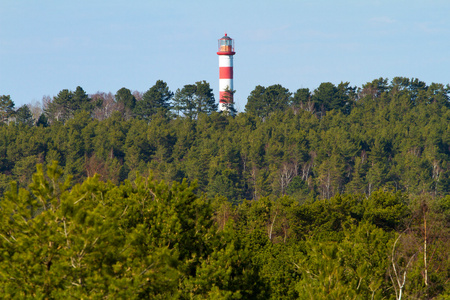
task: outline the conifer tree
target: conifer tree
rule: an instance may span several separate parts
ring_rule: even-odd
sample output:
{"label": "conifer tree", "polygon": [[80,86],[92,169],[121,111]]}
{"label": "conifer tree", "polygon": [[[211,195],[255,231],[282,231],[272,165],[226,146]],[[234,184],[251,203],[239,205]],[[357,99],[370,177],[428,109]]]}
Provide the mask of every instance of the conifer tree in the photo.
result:
{"label": "conifer tree", "polygon": [[29,108],[27,105],[22,105],[16,112],[16,123],[18,123],[23,124],[28,126],[32,126],[34,123],[33,117]]}
{"label": "conifer tree", "polygon": [[180,90],[179,88],[176,92],[173,100],[174,104],[174,108],[176,112],[192,119],[196,119],[200,113],[210,114],[213,112],[217,111],[217,105],[215,101],[214,95],[210,86],[206,81],[199,81],[194,84],[186,85]]}
{"label": "conifer tree", "polygon": [[9,95],[4,95],[0,96],[0,123],[6,123],[10,117],[14,114],[14,108],[15,104],[14,103]]}
{"label": "conifer tree", "polygon": [[170,91],[167,83],[159,79],[148,91],[144,93],[142,99],[135,104],[134,111],[135,115],[141,119],[146,120],[148,123],[158,111],[168,111],[170,108],[170,101],[173,96],[173,92]]}

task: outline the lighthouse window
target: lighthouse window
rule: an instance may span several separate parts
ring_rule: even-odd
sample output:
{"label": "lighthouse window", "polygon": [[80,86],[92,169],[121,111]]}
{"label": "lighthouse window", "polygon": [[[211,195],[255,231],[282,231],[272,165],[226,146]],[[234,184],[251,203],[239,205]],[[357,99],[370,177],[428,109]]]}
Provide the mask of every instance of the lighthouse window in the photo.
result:
{"label": "lighthouse window", "polygon": [[232,50],[232,40],[230,39],[220,39],[219,42],[219,51],[224,52],[231,52]]}

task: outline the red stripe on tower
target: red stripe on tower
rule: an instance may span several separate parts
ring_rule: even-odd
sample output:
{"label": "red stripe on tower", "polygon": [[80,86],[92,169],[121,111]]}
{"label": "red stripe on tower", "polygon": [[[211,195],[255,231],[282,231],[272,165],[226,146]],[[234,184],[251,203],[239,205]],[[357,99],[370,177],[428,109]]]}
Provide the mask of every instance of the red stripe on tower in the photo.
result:
{"label": "red stripe on tower", "polygon": [[234,103],[233,98],[233,55],[235,54],[234,49],[234,40],[227,36],[225,32],[225,36],[218,40],[218,44],[219,66],[219,107],[220,111],[230,111],[230,109]]}
{"label": "red stripe on tower", "polygon": [[219,70],[220,73],[219,76],[221,79],[233,79],[233,67],[220,67]]}
{"label": "red stripe on tower", "polygon": [[220,91],[220,99],[224,99],[225,100],[221,103],[227,103],[226,99],[232,99],[233,97],[232,93],[228,91]]}

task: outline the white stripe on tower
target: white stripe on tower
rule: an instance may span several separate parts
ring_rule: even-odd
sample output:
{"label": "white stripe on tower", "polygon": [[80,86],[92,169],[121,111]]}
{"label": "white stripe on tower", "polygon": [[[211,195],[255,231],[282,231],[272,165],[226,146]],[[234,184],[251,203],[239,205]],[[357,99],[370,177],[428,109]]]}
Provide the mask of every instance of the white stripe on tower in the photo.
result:
{"label": "white stripe on tower", "polygon": [[219,90],[220,92],[224,92],[228,89],[230,91],[232,91],[233,87],[233,83],[232,79],[221,79],[223,78],[219,79]]}

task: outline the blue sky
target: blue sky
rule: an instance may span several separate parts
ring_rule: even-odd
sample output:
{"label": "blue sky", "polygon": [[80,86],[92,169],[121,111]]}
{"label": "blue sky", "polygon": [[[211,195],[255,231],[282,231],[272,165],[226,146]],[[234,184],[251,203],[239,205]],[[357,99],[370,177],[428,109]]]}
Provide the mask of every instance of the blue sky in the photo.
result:
{"label": "blue sky", "polygon": [[166,81],[172,91],[200,80],[208,81],[218,99],[218,75],[217,40],[226,32],[235,39],[236,53],[234,60],[234,83],[236,105],[239,111],[244,111],[249,93],[258,85],[280,84],[294,92],[299,88],[315,89],[323,82],[339,83],[343,81],[359,87],[363,84],[379,77],[391,78],[398,76],[417,78],[428,83],[450,83],[450,1],[381,0],[377,1],[328,1],[324,0],[306,1],[263,1],[194,1],[151,0],[105,1],[62,1],[0,0],[0,94],[10,95],[17,106],[42,100],[43,95],[56,96],[61,89],[73,90],[80,85],[89,95],[98,91],[114,93],[122,87],[145,92],[159,79]]}

